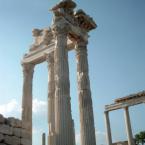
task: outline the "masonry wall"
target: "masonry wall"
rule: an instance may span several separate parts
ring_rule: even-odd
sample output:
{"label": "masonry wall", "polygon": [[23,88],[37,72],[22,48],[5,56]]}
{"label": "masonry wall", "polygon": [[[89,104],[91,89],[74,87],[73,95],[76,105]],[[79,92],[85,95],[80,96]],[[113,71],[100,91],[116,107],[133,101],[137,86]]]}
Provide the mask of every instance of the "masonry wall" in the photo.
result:
{"label": "masonry wall", "polygon": [[0,114],[0,145],[31,145],[31,136],[29,132],[27,131],[27,127],[26,125],[22,125],[22,121],[18,119],[11,117],[7,118],[3,117],[4,116]]}

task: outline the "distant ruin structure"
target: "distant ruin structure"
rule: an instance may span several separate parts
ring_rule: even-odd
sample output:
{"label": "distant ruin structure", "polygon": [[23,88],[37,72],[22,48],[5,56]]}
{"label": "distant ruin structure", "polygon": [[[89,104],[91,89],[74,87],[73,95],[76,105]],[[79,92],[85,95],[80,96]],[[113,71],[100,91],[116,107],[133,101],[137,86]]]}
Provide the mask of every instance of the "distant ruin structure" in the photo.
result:
{"label": "distant ruin structure", "polygon": [[[129,112],[129,107],[132,106],[140,104],[145,103],[145,91],[143,91],[136,94],[133,94],[122,98],[116,99],[114,103],[110,105],[106,105],[105,108],[105,119],[107,135],[107,139],[108,145],[113,145],[112,140],[111,130],[109,116],[109,112],[120,109],[124,109],[124,113],[126,126],[126,129],[128,141],[128,145],[135,145],[135,143],[132,132],[130,117]],[[126,142],[122,143],[117,143],[119,144],[115,143],[118,145],[126,145]]]}
{"label": "distant ruin structure", "polygon": [[90,85],[87,53],[88,35],[89,31],[94,30],[97,26],[93,19],[82,10],[73,11],[77,4],[71,0],[62,0],[50,10],[54,13],[53,22],[51,27],[47,29],[33,29],[34,42],[31,46],[28,53],[24,57],[22,61],[23,71],[24,76],[23,89],[22,112],[22,121],[29,126],[29,131],[32,135],[32,91],[34,67],[38,64],[46,61],[48,64],[48,73],[49,77],[48,86],[48,125],[49,129],[48,142],[49,145],[75,145],[75,137],[74,122],[72,118],[71,109],[71,105],[69,73],[68,56],[68,52],[74,49],[76,53],[77,67],[78,94],[79,98],[80,121],[81,133],[81,145],[96,145],[93,110]]}

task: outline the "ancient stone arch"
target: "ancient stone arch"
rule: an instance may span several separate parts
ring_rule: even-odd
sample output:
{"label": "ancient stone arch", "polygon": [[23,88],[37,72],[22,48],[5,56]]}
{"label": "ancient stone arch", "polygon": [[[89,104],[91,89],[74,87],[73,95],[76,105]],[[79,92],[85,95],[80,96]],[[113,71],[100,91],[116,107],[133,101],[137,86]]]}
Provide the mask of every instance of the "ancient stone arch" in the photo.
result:
{"label": "ancient stone arch", "polygon": [[49,128],[48,145],[75,145],[75,137],[74,124],[71,113],[70,92],[69,72],[68,59],[68,52],[74,49],[76,53],[77,67],[78,92],[79,100],[80,120],[81,132],[81,145],[96,145],[95,134],[94,122],[91,93],[88,71],[87,46],[88,42],[88,32],[97,27],[93,19],[82,10],[78,10],[74,12],[74,8],[76,7],[76,3],[71,0],[63,0],[51,9],[54,15],[53,22],[51,27],[47,29],[33,29],[34,42],[29,51],[24,57],[22,61],[23,70],[24,76],[23,91],[22,112],[22,121],[27,124],[30,132],[32,135],[32,83],[34,70],[34,66],[47,60],[49,69],[48,96],[48,124]]}

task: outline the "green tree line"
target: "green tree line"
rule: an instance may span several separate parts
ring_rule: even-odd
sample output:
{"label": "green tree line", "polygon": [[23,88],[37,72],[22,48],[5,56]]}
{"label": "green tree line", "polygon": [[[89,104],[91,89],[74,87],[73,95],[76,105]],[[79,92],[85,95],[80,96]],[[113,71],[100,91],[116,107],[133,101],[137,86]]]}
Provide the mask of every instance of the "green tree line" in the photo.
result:
{"label": "green tree line", "polygon": [[141,132],[135,135],[135,141],[136,145],[145,145],[145,131],[141,131]]}

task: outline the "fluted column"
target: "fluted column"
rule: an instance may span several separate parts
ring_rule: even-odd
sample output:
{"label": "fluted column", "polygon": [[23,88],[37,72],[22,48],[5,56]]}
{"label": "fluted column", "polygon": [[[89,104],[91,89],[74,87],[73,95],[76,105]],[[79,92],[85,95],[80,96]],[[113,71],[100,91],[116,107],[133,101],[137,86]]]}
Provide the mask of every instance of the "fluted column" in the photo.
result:
{"label": "fluted column", "polygon": [[76,53],[77,67],[77,71],[78,89],[79,101],[80,119],[81,137],[81,144],[84,145],[96,145],[95,133],[94,122],[93,110],[92,103],[91,93],[90,86],[90,82],[88,72],[88,67],[87,50],[87,42],[81,41],[79,41],[76,46]]}
{"label": "fluted column", "polygon": [[30,132],[32,138],[32,82],[33,78],[34,66],[33,64],[22,64],[23,68],[23,75],[24,79],[23,84],[23,89],[22,104],[22,121],[24,124],[25,126],[26,124],[28,129]]}
{"label": "fluted column", "polygon": [[55,87],[54,72],[54,52],[53,52],[49,54],[48,53],[47,59],[46,57],[48,64],[48,79],[49,77],[48,86],[48,126],[49,130],[48,135],[48,145],[54,145],[55,129],[55,103],[54,105],[55,99]]}
{"label": "fluted column", "polygon": [[126,107],[124,108],[125,114],[125,118],[126,128],[128,140],[128,145],[135,145],[135,143],[133,137],[131,126],[131,124],[129,112],[128,107]]}
{"label": "fluted column", "polygon": [[73,128],[71,111],[70,96],[70,91],[69,72],[68,60],[67,41],[68,27],[64,20],[60,18],[56,18],[56,20],[61,21],[61,23],[55,23],[53,28],[56,42],[55,45],[54,55],[55,65],[55,125],[56,141],[56,145],[73,145]]}
{"label": "fluted column", "polygon": [[44,132],[42,135],[42,145],[46,145],[46,134]]}
{"label": "fluted column", "polygon": [[105,122],[107,134],[106,133],[108,145],[112,145],[112,139],[111,130],[109,116],[109,112],[107,111],[104,112],[105,116]]}

